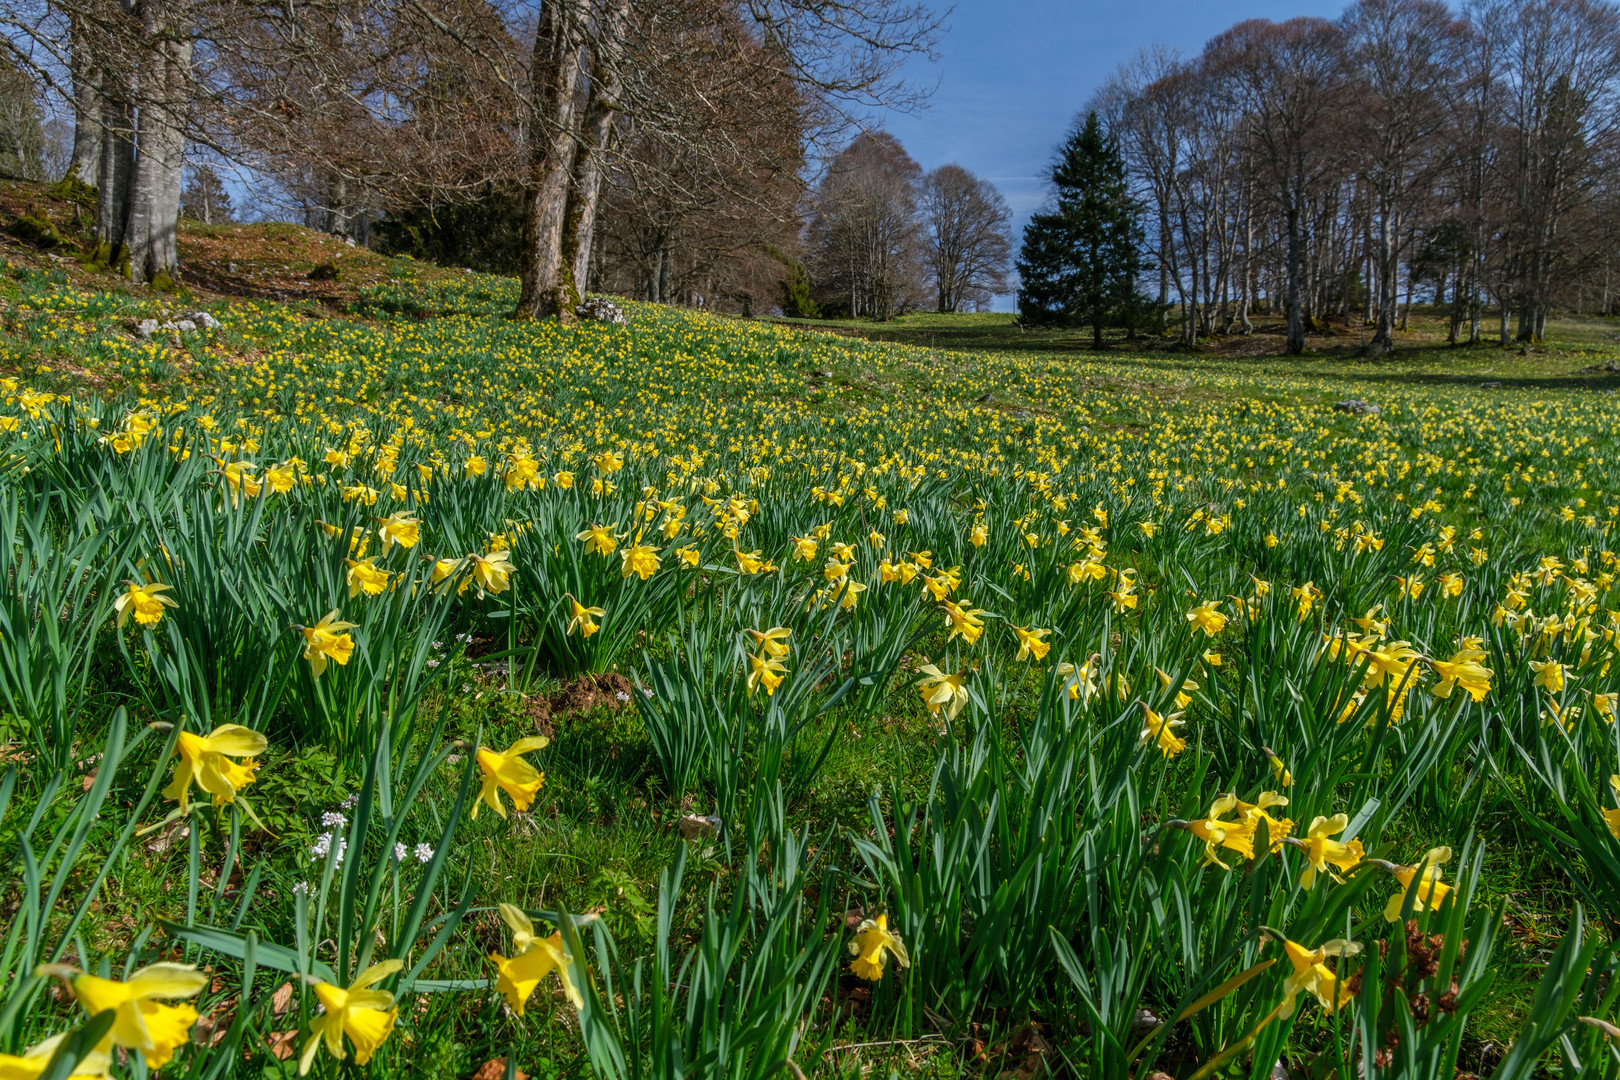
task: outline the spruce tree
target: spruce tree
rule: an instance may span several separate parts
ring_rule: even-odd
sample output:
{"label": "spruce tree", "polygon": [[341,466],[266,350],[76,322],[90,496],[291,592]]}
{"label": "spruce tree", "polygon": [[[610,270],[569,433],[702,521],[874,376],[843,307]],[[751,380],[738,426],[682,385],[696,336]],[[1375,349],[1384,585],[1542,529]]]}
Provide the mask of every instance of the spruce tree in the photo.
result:
{"label": "spruce tree", "polygon": [[1093,112],[1065,143],[1052,174],[1055,193],[1053,209],[1034,214],[1026,228],[1018,268],[1022,281],[1019,296],[1020,315],[1028,324],[1091,325],[1094,345],[1101,348],[1104,328],[1127,325],[1138,315],[1136,281],[1143,268],[1144,233],[1139,208],[1131,197],[1122,155]]}
{"label": "spruce tree", "polygon": [[192,172],[191,180],[182,193],[181,216],[207,224],[230,223],[233,219],[233,210],[229,194],[218,174],[207,164],[196,166]]}

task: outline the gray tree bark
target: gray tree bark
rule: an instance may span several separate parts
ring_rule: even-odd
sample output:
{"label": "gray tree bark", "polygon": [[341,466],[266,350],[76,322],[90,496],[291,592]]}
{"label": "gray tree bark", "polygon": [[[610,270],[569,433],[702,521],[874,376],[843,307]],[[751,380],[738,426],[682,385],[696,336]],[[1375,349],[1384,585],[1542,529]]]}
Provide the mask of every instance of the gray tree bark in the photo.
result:
{"label": "gray tree bark", "polygon": [[568,278],[558,288],[558,303],[571,311],[580,303],[588,278],[602,180],[623,90],[617,74],[619,57],[615,54],[623,22],[628,17],[630,0],[615,0],[604,14],[591,55],[589,97],[584,120],[584,141],[576,152],[562,239],[562,265],[568,269]]}
{"label": "gray tree bark", "polygon": [[134,170],[133,111],[128,101],[108,87],[108,93],[100,95],[99,125],[103,136],[99,165],[96,234],[96,259],[116,266],[123,258],[131,182]]}
{"label": "gray tree bark", "polygon": [[152,281],[163,276],[178,279],[179,265],[176,243],[182,183],[186,107],[189,91],[192,44],[172,32],[176,6],[159,0],[142,0],[139,12],[148,43],[140,80],[137,122],[137,155],[129,192],[128,218],[123,240],[129,256],[128,274],[132,281]]}
{"label": "gray tree bark", "polygon": [[70,29],[70,63],[75,113],[74,145],[67,176],[91,187],[100,186],[103,150],[107,135],[102,127],[104,104],[100,90],[102,74],[89,54],[90,50],[82,35]]}
{"label": "gray tree bark", "polygon": [[561,0],[543,6],[533,51],[532,78],[535,114],[530,121],[520,277],[520,293],[514,317],[571,319],[574,310],[561,304],[565,276],[562,245],[575,157],[583,137],[581,109],[578,101],[586,44],[586,5],[579,0]]}

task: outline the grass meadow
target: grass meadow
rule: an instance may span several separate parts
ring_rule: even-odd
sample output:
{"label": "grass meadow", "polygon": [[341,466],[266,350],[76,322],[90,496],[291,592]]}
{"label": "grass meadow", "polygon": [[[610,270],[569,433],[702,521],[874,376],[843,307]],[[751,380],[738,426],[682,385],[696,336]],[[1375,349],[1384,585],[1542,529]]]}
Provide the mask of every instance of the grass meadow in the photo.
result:
{"label": "grass meadow", "polygon": [[[1006,317],[912,317],[882,328],[744,321],[628,303],[625,326],[511,323],[515,282],[382,259],[342,298],[138,296],[62,270],[13,264],[0,281],[0,864],[0,1076],[780,1077],[1375,1077],[1620,1075],[1615,944],[1620,915],[1620,744],[1617,740],[1620,408],[1609,324],[1569,321],[1537,349],[1446,349],[1426,340],[1390,359],[1151,353],[1143,341],[1088,354],[1011,329]],[[218,329],[130,333],[203,307]]]}

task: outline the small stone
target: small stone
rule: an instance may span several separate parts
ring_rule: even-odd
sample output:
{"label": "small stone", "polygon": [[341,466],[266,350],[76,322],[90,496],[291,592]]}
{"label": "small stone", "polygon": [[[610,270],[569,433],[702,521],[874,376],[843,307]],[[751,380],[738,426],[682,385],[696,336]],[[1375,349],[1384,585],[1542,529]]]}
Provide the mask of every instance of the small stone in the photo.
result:
{"label": "small stone", "polygon": [[1163,1021],[1149,1009],[1139,1007],[1133,1017],[1131,1028],[1133,1036],[1140,1037],[1163,1026]]}
{"label": "small stone", "polygon": [[575,308],[576,316],[583,320],[617,324],[624,324],[627,319],[622,307],[606,297],[589,297]]}
{"label": "small stone", "polygon": [[1378,415],[1382,412],[1379,406],[1359,399],[1349,399],[1337,402],[1332,405],[1333,410],[1357,416]]}
{"label": "small stone", "polygon": [[693,840],[703,836],[717,834],[719,830],[721,822],[719,818],[711,815],[703,815],[689,814],[681,817],[677,822],[684,840]]}
{"label": "small stone", "polygon": [[202,328],[210,331],[219,329],[223,326],[220,321],[209,313],[204,311],[197,311],[188,314],[186,318]]}
{"label": "small stone", "polygon": [[157,320],[151,319],[143,319],[138,322],[134,329],[134,333],[138,336],[144,338],[148,338],[160,329],[160,325]]}

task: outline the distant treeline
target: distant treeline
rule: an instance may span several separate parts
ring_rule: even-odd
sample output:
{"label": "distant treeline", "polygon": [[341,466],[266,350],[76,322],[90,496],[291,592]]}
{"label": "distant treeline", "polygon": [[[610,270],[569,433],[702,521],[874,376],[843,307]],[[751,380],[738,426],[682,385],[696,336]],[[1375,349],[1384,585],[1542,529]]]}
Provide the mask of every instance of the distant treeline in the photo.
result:
{"label": "distant treeline", "polygon": [[[1335,21],[1313,18],[1238,23],[1189,59],[1154,49],[1123,65],[1090,103],[1120,149],[1147,220],[1146,241],[1157,268],[1157,297],[1189,344],[1210,333],[1247,332],[1261,303],[1286,313],[1289,351],[1302,350],[1306,331],[1332,321],[1368,326],[1373,351],[1387,350],[1413,301],[1449,308],[1453,340],[1471,342],[1487,334],[1535,341],[1555,307],[1611,313],[1620,291],[1620,190],[1615,181],[1620,129],[1620,11],[1598,0],[1481,0],[1457,12],[1436,0],[1360,0]],[[1498,325],[1482,326],[1488,308]]]}

